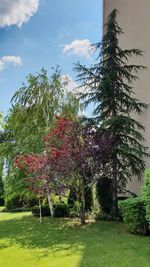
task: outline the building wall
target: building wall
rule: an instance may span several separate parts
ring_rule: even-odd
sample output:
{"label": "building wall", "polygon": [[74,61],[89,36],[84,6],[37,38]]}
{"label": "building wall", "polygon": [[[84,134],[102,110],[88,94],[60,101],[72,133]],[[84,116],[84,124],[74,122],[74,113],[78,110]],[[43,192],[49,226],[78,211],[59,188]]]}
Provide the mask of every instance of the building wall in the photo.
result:
{"label": "building wall", "polygon": [[[118,24],[122,29],[124,33],[120,38],[120,46],[123,48],[136,48],[141,49],[144,53],[143,57],[133,58],[131,63],[140,64],[144,65],[148,68],[138,75],[139,79],[134,83],[134,87],[135,97],[146,103],[150,104],[150,0],[103,0],[103,19],[104,25],[110,12],[115,8],[119,11],[118,18]],[[145,134],[144,132],[145,141],[145,145],[150,148],[150,108],[143,112],[142,116],[138,117],[136,114],[135,118],[141,121],[145,128]],[[140,185],[143,184],[143,176],[141,183],[137,182],[137,178],[133,178],[133,182],[128,184],[128,188],[135,193],[139,193],[140,189]],[[146,166],[150,168],[150,158],[148,161],[146,158]]]}

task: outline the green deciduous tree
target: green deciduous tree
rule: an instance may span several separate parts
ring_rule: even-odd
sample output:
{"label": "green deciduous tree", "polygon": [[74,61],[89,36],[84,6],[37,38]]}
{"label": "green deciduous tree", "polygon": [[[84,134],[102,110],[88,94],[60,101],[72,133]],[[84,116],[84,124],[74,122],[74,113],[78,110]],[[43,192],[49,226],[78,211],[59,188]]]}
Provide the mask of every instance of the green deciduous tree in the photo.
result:
{"label": "green deciduous tree", "polygon": [[[32,152],[37,153],[41,152],[43,149],[43,137],[46,132],[53,122],[55,115],[61,114],[64,110],[71,113],[77,113],[78,109],[78,105],[74,95],[69,93],[65,90],[66,82],[62,80],[62,76],[60,71],[58,67],[54,71],[50,78],[49,78],[46,70],[42,68],[41,72],[34,75],[30,74],[27,78],[27,83],[22,86],[14,95],[11,102],[12,106],[6,120],[6,128],[12,132],[13,137],[15,141],[15,145],[19,148],[19,153],[28,153]],[[15,152],[18,154],[18,151]]]}
{"label": "green deciduous tree", "polygon": [[27,77],[26,81],[18,91],[14,95],[11,101],[11,107],[5,121],[5,130],[3,134],[3,141],[1,145],[1,153],[5,158],[5,162],[7,173],[6,182],[6,186],[9,192],[13,191],[15,184],[16,190],[25,188],[21,174],[16,172],[13,167],[13,161],[16,155],[30,153],[42,153],[44,149],[44,144],[43,137],[52,126],[55,119],[56,115],[67,114],[66,116],[71,117],[77,115],[79,106],[78,101],[73,93],[67,91],[67,81],[62,79],[62,76],[58,66],[53,71],[52,75],[49,77],[47,72],[44,68],[38,73],[34,75],[30,74]]}
{"label": "green deciduous tree", "polygon": [[94,119],[100,130],[105,134],[116,138],[116,145],[111,156],[110,164],[112,172],[108,175],[112,180],[112,191],[113,203],[112,212],[116,214],[117,208],[117,191],[120,186],[125,186],[128,180],[131,180],[134,175],[140,178],[145,168],[144,157],[148,155],[146,151],[146,147],[142,144],[144,139],[142,133],[144,129],[141,123],[134,118],[133,114],[138,114],[139,116],[147,106],[134,97],[134,92],[137,88],[133,88],[133,82],[138,78],[137,76],[138,72],[144,69],[144,66],[132,64],[130,64],[130,59],[134,56],[142,56],[142,51],[138,49],[122,49],[119,45],[119,36],[123,33],[116,20],[117,14],[117,10],[113,10],[107,20],[103,37],[101,43],[97,43],[94,47],[98,53],[98,59],[95,65],[88,67],[78,64],[77,64],[75,68],[78,73],[78,79],[82,82],[82,86],[87,89],[87,93],[82,95],[85,106],[91,103],[95,104],[94,113]]}

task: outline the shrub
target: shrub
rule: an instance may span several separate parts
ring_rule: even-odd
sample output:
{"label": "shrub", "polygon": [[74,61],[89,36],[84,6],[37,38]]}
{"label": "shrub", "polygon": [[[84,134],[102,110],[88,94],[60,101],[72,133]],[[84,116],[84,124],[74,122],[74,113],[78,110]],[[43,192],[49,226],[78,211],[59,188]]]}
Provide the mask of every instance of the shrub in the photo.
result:
{"label": "shrub", "polygon": [[54,209],[54,217],[65,217],[69,216],[69,212],[70,212],[68,204],[61,202],[63,203],[59,203],[55,204]]}
{"label": "shrub", "polygon": [[6,198],[5,204],[6,210],[12,210],[20,208],[30,208],[36,205],[38,205],[38,199],[36,197],[32,196],[28,196],[17,194],[16,194],[12,196],[7,199]]}
{"label": "shrub", "polygon": [[141,198],[135,197],[137,198],[130,198],[126,200],[120,201],[119,202],[119,207],[121,211],[122,217],[123,215],[123,220],[128,230],[133,233],[141,233],[145,234],[148,233],[148,224],[145,217],[146,215],[146,208],[145,203]]}
{"label": "shrub", "polygon": [[101,212],[97,214],[96,213],[95,219],[97,220],[108,221],[112,221],[113,219],[112,215],[110,214],[105,213]]}
{"label": "shrub", "polygon": [[145,172],[144,181],[144,185],[142,195],[142,197],[146,204],[146,218],[149,224],[149,229],[150,227],[150,169],[146,169]]}
{"label": "shrub", "polygon": [[6,210],[11,210],[16,208],[20,208],[23,207],[23,201],[20,196],[21,195],[16,194],[18,195],[14,195],[10,198],[5,201],[5,204]]}
{"label": "shrub", "polygon": [[70,190],[68,198],[68,204],[70,208],[73,208],[75,203],[77,200],[77,194],[75,186],[74,188],[73,186]]}
{"label": "shrub", "polygon": [[[69,206],[67,204],[63,203],[58,203],[54,205],[54,217],[67,217],[69,214]],[[42,217],[49,216],[50,216],[50,212],[49,205],[47,204],[42,204]],[[39,217],[40,215],[40,213],[39,206],[34,206],[32,209],[32,213],[35,217]]]}
{"label": "shrub", "polygon": [[[43,207],[41,208],[42,210],[42,217],[49,216],[50,216],[50,212],[49,205],[46,204],[41,206]],[[32,209],[32,213],[35,217],[39,217],[40,215],[40,213],[39,206],[34,206]]]}
{"label": "shrub", "polygon": [[101,212],[100,212],[96,214],[95,217],[96,220],[107,221],[116,221],[117,222],[122,221],[121,217],[117,216],[117,217],[107,213]]}
{"label": "shrub", "polygon": [[[84,193],[85,199],[85,211],[87,212],[92,210],[93,202],[93,192],[91,187],[90,189],[87,185],[87,187],[85,187],[85,195]],[[69,194],[67,203],[68,203],[69,208],[73,211],[74,209],[74,207],[78,201],[76,189],[74,186],[70,191]]]}
{"label": "shrub", "polygon": [[23,207],[31,208],[39,204],[37,203],[39,202],[37,198],[35,197],[30,197],[32,196],[26,197],[27,196],[23,197]]}
{"label": "shrub", "polygon": [[40,216],[40,213],[39,206],[36,206],[32,207],[32,211],[31,209],[33,216],[38,217]]}
{"label": "shrub", "polygon": [[93,193],[92,188],[86,187],[85,190],[85,211],[91,211],[92,210],[93,202]]}
{"label": "shrub", "polygon": [[112,180],[106,177],[101,177],[98,181],[96,187],[97,194],[97,198],[101,208],[102,212],[109,214],[111,213],[112,205],[112,195],[111,188]]}
{"label": "shrub", "polygon": [[0,197],[0,206],[4,206],[4,204],[5,202],[3,197]]}
{"label": "shrub", "polygon": [[70,207],[70,212],[69,216],[72,217],[79,217],[80,203],[77,201],[75,201],[74,205],[71,209]]}
{"label": "shrub", "polygon": [[47,216],[51,216],[50,211],[49,205],[42,205],[42,215],[43,217]]}

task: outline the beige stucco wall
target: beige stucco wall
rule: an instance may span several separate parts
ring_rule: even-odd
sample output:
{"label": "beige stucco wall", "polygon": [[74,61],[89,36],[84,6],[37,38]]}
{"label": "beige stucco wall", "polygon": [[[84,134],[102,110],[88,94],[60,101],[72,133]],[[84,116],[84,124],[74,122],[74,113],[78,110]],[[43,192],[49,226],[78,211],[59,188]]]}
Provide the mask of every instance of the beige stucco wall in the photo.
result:
{"label": "beige stucco wall", "polygon": [[[118,17],[118,21],[119,25],[123,30],[124,34],[120,38],[120,46],[123,48],[136,48],[140,49],[144,51],[144,56],[139,58],[133,58],[132,63],[145,65],[148,69],[143,71],[139,76],[139,80],[134,84],[135,97],[139,98],[142,102],[150,103],[150,0],[103,0],[103,19],[105,23],[107,17],[111,11],[115,8],[119,11]],[[150,149],[150,107],[148,110],[144,111],[140,118],[136,116],[137,119],[141,121],[145,128],[145,132],[144,134],[146,147],[147,145]],[[128,184],[128,188],[138,194],[140,189],[140,184],[134,178],[134,182]],[[150,158],[148,161],[146,158],[146,166],[150,168]]]}

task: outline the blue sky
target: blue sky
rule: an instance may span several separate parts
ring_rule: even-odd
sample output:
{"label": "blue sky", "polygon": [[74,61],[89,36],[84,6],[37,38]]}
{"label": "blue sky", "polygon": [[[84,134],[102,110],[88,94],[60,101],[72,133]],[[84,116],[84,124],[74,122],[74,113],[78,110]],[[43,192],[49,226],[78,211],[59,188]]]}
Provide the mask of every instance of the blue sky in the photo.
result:
{"label": "blue sky", "polygon": [[[15,91],[20,88],[26,77],[29,73],[33,74],[37,72],[44,66],[50,73],[53,66],[60,65],[63,74],[68,74],[74,81],[75,77],[75,73],[73,73],[73,64],[78,61],[84,64],[90,64],[94,58],[89,48],[91,43],[99,41],[102,33],[102,0],[19,0],[0,0],[0,109],[5,115],[10,105],[10,100]],[[72,80],[72,85],[74,84]]]}

